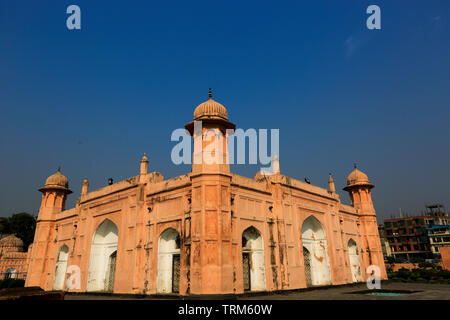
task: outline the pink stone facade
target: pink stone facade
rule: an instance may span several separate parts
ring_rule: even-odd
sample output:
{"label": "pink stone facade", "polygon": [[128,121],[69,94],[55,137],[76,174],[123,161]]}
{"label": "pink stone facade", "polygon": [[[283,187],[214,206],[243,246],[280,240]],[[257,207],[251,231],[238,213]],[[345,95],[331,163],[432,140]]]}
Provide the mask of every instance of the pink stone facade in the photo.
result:
{"label": "pink stone facade", "polygon": [[439,250],[441,255],[442,263],[442,269],[445,270],[450,270],[450,246],[445,246],[447,247],[440,247]]}
{"label": "pink stone facade", "polygon": [[24,279],[26,278],[29,260],[29,252],[24,252],[24,246],[22,241],[17,237],[13,235],[8,235],[0,238],[0,280],[7,278]]}
{"label": "pink stone facade", "polygon": [[[356,169],[350,174],[345,190],[349,192],[352,205],[344,205],[334,189],[334,182],[330,176],[328,190],[282,175],[279,171],[269,175],[256,174],[254,179],[230,173],[229,165],[194,165],[191,173],[166,180],[159,172],[148,173],[148,160],[145,154],[141,161],[139,175],[94,191],[88,191],[88,180],[83,181],[82,192],[75,208],[65,210],[65,199],[70,192],[67,179],[59,172],[48,179],[41,191],[43,195],[34,241],[31,251],[26,286],[39,286],[46,290],[59,289],[70,291],[107,291],[117,293],[156,294],[176,293],[181,295],[204,294],[237,294],[249,291],[291,290],[317,285],[335,285],[364,281],[367,277],[365,270],[370,265],[380,266],[382,279],[387,279],[375,213],[371,198],[372,185],[365,174]],[[211,98],[195,110],[194,120],[203,121],[203,131],[212,128],[222,131],[235,126],[228,121],[226,109]],[[67,286],[67,279],[74,271],[67,272],[68,266],[78,266],[80,271],[80,289]],[[204,135],[196,136],[190,123],[185,126],[197,140]],[[194,154],[201,152],[195,149]]]}

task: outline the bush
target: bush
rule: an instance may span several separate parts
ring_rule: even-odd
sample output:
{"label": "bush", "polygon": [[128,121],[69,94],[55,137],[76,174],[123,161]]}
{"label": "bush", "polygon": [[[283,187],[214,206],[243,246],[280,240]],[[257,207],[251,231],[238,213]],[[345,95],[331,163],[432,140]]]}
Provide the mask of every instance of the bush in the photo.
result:
{"label": "bush", "polygon": [[450,271],[434,269],[420,269],[408,270],[403,268],[396,272],[392,272],[388,273],[388,278],[393,281],[410,282],[431,283],[450,284]]}
{"label": "bush", "polygon": [[418,264],[419,268],[433,268],[436,266],[432,263],[428,262],[422,262]]}
{"label": "bush", "polygon": [[10,278],[8,279],[0,280],[0,289],[9,288],[11,288],[24,287],[25,283],[25,280],[21,279],[14,279]]}

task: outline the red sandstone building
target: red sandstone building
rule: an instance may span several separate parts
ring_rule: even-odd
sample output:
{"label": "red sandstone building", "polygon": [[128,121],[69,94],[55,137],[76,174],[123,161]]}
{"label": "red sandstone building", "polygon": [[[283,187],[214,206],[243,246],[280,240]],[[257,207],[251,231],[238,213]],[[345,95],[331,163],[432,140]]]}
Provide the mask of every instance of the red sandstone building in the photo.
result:
{"label": "red sandstone building", "polygon": [[[273,162],[274,173],[270,175],[257,173],[253,179],[233,174],[228,164],[194,164],[190,173],[166,180],[158,171],[148,172],[148,160],[145,154],[141,161],[139,175],[97,190],[89,191],[87,178],[83,183],[76,207],[66,210],[65,203],[69,194],[68,179],[59,172],[49,177],[41,190],[42,198],[26,285],[51,289],[85,292],[106,291],[118,293],[162,294],[166,293],[193,294],[227,294],[257,291],[287,290],[315,286],[344,284],[364,281],[367,277],[365,270],[370,265],[380,266],[382,280],[386,278],[385,269],[371,193],[373,186],[366,175],[356,168],[348,177],[345,189],[350,196],[351,206],[342,204],[331,177],[328,190],[280,174],[278,159]],[[208,129],[225,134],[225,129],[236,127],[229,120],[226,108],[211,98],[194,109],[194,120],[202,121],[203,131],[199,134],[192,130],[192,121],[185,126],[194,138],[194,156],[202,154],[212,142],[204,138]],[[80,267],[80,289],[69,289],[66,280],[71,266]],[[227,157],[226,139],[223,146],[223,157]]]}
{"label": "red sandstone building", "polygon": [[3,279],[13,278],[16,279],[25,279],[27,275],[28,263],[28,252],[24,252],[24,244],[22,240],[17,237],[13,235],[8,235],[0,238],[0,280]]}

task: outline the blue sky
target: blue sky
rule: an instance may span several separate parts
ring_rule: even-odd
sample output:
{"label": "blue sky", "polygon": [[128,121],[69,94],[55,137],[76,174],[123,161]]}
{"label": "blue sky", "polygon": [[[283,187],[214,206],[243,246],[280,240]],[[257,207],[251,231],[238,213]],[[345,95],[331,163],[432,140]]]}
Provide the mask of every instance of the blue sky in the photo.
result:
{"label": "blue sky", "polygon": [[[227,107],[230,120],[242,128],[280,128],[280,165],[283,174],[300,179],[308,177],[314,185],[327,187],[328,172],[332,172],[339,190],[356,162],[376,186],[372,193],[379,220],[399,212],[419,213],[427,203],[439,202],[450,207],[450,124],[450,1],[444,1],[191,1],[41,1],[37,2],[0,0],[0,217],[24,210],[36,215],[40,204],[40,194],[37,190],[60,165],[74,193],[69,196],[68,207],[72,207],[80,192],[82,178],[88,176],[91,190],[106,185],[109,176],[116,181],[138,174],[140,158],[145,151],[150,158],[150,169],[158,171],[168,178],[189,172],[190,166],[175,166],[170,160],[172,131],[191,121],[194,108],[206,99],[208,88],[213,88],[214,98]],[[71,3],[81,7],[81,30],[71,31],[66,28],[66,9]],[[372,3],[381,7],[381,30],[367,30],[365,10]],[[233,166],[232,172],[252,177],[260,166]],[[349,203],[348,194],[339,191],[344,202]]]}

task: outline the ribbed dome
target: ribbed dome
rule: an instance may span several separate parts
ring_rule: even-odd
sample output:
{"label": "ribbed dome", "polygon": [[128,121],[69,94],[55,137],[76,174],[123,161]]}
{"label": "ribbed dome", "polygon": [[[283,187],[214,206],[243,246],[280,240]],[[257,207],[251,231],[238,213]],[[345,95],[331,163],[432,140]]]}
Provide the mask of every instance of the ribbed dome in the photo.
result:
{"label": "ribbed dome", "polygon": [[351,172],[347,178],[347,187],[349,187],[357,185],[367,185],[373,187],[373,186],[370,182],[367,175],[356,168],[356,166],[355,165],[355,169]]}
{"label": "ribbed dome", "polygon": [[61,174],[59,168],[58,171],[54,174],[47,178],[45,185],[45,187],[52,187],[54,186],[59,187],[68,188],[68,180],[65,176]]}
{"label": "ribbed dome", "polygon": [[22,240],[19,238],[13,235],[9,235],[0,239],[0,248],[11,247],[22,249],[24,244]]}
{"label": "ribbed dome", "polygon": [[194,114],[194,120],[209,119],[221,119],[228,120],[228,114],[226,108],[221,104],[212,99],[211,89],[209,92],[209,99],[205,102],[201,104],[195,109]]}
{"label": "ribbed dome", "polygon": [[39,191],[44,192],[47,190],[58,189],[63,191],[67,194],[73,193],[72,192],[69,188],[69,184],[68,180],[65,176],[61,174],[60,169],[58,169],[58,171],[54,174],[47,178],[44,187],[40,188]]}

